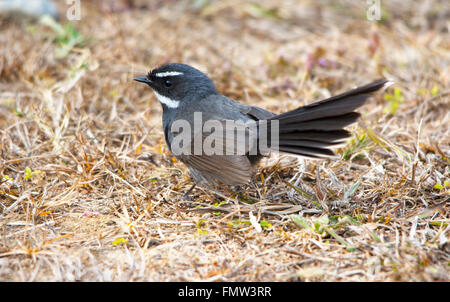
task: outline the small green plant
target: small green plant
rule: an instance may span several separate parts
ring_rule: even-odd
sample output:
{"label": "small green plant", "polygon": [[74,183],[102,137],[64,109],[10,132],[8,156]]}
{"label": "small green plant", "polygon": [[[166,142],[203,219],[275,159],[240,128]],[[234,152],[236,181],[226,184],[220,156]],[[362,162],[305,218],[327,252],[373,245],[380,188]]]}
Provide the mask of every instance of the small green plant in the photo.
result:
{"label": "small green plant", "polygon": [[435,85],[434,85],[431,90],[431,94],[433,97],[437,95],[439,92],[439,88]]}
{"label": "small green plant", "polygon": [[251,222],[246,220],[241,220],[235,219],[235,220],[228,222],[228,226],[231,227],[239,227],[243,225],[251,225]]}
{"label": "small green plant", "polygon": [[45,16],[40,19],[40,23],[51,28],[56,35],[56,39],[55,40],[59,47],[56,50],[56,58],[63,58],[67,56],[71,52],[74,47],[82,45],[87,41],[75,28],[72,23],[68,22],[64,26],[57,22],[50,16]]}
{"label": "small green plant", "polygon": [[433,188],[439,190],[443,189],[443,185],[439,183],[438,183],[434,185]]}
{"label": "small green plant", "polygon": [[18,110],[20,109],[15,108],[14,111],[15,112],[17,116],[21,117],[25,117],[25,114],[22,112]]}
{"label": "small green plant", "polygon": [[223,200],[225,201],[220,201],[222,202],[218,203],[217,202],[212,205],[215,207],[219,207],[227,203],[227,201]]}
{"label": "small green plant", "polygon": [[385,113],[394,114],[398,109],[400,104],[404,102],[404,97],[402,96],[402,92],[400,88],[395,88],[393,94],[386,93],[384,96],[384,99],[389,102],[389,107],[388,107],[384,109]]}
{"label": "small green plant", "polygon": [[30,167],[26,167],[24,171],[24,179],[27,180],[32,178],[33,176],[41,173],[41,171],[39,170],[32,171]]}
{"label": "small green plant", "polygon": [[203,228],[206,227],[207,220],[203,219],[199,219],[196,223],[197,230],[197,234],[201,235],[205,235],[207,234],[207,230]]}
{"label": "small green plant", "polygon": [[117,246],[123,245],[127,245],[128,244],[128,240],[127,238],[119,237],[112,241],[112,245]]}
{"label": "small green plant", "polygon": [[6,175],[3,175],[1,180],[0,183],[1,184],[5,183],[9,181],[12,181],[11,177],[9,177],[9,176],[5,174]]}
{"label": "small green plant", "polygon": [[[213,204],[213,206],[218,208],[227,203],[227,201],[223,200],[225,201],[221,201],[220,203],[217,202]],[[223,213],[219,211],[217,211],[213,213],[215,214],[213,215],[219,216]]]}
{"label": "small green plant", "polygon": [[259,223],[264,230],[266,230],[272,227],[272,223],[271,225],[268,221],[265,220],[260,221]]}
{"label": "small green plant", "polygon": [[444,180],[444,184],[438,183],[436,183],[433,187],[434,189],[441,190],[444,188],[450,188],[450,181],[446,180],[445,182]]}
{"label": "small green plant", "polygon": [[365,132],[370,139],[372,141],[377,145],[381,147],[390,152],[393,151],[399,158],[403,158],[407,160],[411,160],[411,156],[409,154],[399,147],[392,143],[386,138],[376,133],[373,129],[368,126],[367,126],[365,127],[364,128]]}
{"label": "small green plant", "polygon": [[[237,227],[250,226],[251,224],[252,223],[248,220],[238,220],[236,219],[227,223],[228,227]],[[272,224],[265,220],[261,220],[259,223],[264,230],[266,230],[272,227]]]}
{"label": "small green plant", "polygon": [[[290,218],[297,224],[312,233],[316,233],[323,237],[326,233],[327,234],[333,237],[340,243],[345,246],[347,250],[352,252],[357,249],[352,245],[346,241],[340,236],[335,233],[333,229],[337,229],[337,228],[341,227],[344,222],[340,222],[333,224],[330,220],[326,214],[320,217],[312,219],[312,224],[299,215],[290,215]],[[350,220],[346,220],[345,222],[346,223]]]}
{"label": "small green plant", "polygon": [[361,151],[366,147],[367,147],[369,141],[367,136],[365,132],[363,134],[352,139],[349,143],[349,148],[345,150],[343,155],[343,159],[346,160],[350,159],[351,155]]}
{"label": "small green plant", "polygon": [[344,198],[345,200],[349,200],[350,197],[353,196],[359,187],[361,183],[361,179],[360,179],[354,183],[350,186],[349,190],[344,193]]}
{"label": "small green plant", "polygon": [[256,2],[252,2],[252,3],[247,4],[247,12],[253,16],[259,18],[279,19],[281,17],[280,16],[277,9],[272,9],[264,7],[260,4]]}

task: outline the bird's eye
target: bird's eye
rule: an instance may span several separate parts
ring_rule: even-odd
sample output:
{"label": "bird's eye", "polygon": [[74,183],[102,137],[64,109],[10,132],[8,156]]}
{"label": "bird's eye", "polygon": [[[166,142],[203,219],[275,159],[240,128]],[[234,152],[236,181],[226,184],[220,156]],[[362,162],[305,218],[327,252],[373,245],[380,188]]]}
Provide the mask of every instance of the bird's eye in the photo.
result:
{"label": "bird's eye", "polygon": [[167,88],[172,86],[172,81],[170,80],[165,80],[164,82],[164,86],[167,87]]}

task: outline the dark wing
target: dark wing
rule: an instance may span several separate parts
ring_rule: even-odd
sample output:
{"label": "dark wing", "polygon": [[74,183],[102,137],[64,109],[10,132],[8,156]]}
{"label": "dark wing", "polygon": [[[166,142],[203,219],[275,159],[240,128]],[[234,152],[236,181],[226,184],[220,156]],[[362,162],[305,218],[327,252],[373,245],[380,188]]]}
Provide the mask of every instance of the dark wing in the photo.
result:
{"label": "dark wing", "polygon": [[266,120],[271,118],[275,116],[276,114],[262,108],[261,108],[254,106],[245,106],[241,111],[241,113],[245,114],[251,117],[252,119],[257,120]]}
{"label": "dark wing", "polygon": [[[181,153],[175,154],[177,151],[176,144],[172,140],[172,153],[190,168],[196,182],[201,182],[205,180],[209,182],[222,183],[230,185],[236,185],[247,183],[250,179],[252,175],[252,165],[247,155],[256,152],[256,123],[253,121],[254,129],[247,123],[241,121],[221,120],[222,121],[215,120],[211,127],[207,126],[208,121],[205,121],[202,130],[197,133],[193,133],[193,138],[185,147],[180,149]],[[195,143],[202,145],[195,149]]]}
{"label": "dark wing", "polygon": [[229,185],[238,185],[246,183],[252,178],[252,167],[249,160],[246,156],[228,155],[212,155],[208,156],[204,155],[182,155],[177,157],[190,168],[196,181],[200,182],[204,180],[210,182],[218,182]]}

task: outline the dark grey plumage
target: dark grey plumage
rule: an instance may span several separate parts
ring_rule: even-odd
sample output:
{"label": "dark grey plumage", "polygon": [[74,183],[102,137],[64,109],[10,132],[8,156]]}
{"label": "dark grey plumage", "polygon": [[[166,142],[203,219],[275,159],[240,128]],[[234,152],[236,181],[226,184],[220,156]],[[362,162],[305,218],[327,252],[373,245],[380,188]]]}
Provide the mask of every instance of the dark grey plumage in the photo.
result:
{"label": "dark grey plumage", "polygon": [[[136,78],[135,80],[146,83],[153,88],[163,107],[163,125],[166,141],[171,151],[175,133],[170,130],[173,122],[182,119],[194,125],[194,112],[202,112],[203,123],[209,120],[224,121],[229,120],[246,122],[251,121],[271,123],[276,120],[279,124],[279,138],[278,151],[313,158],[331,157],[335,154],[329,149],[334,147],[350,136],[349,132],[343,128],[355,122],[361,114],[353,111],[363,105],[374,92],[385,86],[388,81],[380,80],[324,100],[301,107],[279,115],[258,107],[239,103],[218,93],[214,84],[209,77],[193,67],[183,64],[174,63],[164,65],[150,72],[146,77]],[[231,185],[239,185],[247,182],[251,179],[254,165],[262,158],[263,154],[259,153],[255,155],[246,154],[242,155],[180,155],[176,156],[190,169],[196,182],[202,182],[223,183]]]}

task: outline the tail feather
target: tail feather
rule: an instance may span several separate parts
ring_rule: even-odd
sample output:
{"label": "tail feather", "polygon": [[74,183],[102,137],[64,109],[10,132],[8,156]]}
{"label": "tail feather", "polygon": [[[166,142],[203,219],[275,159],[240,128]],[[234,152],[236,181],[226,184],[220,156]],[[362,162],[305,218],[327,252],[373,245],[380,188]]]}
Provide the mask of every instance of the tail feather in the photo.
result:
{"label": "tail feather", "polygon": [[300,130],[319,130],[324,131],[335,130],[339,130],[355,122],[361,114],[354,112],[350,112],[343,115],[325,117],[304,122],[305,121],[299,122],[294,121],[290,123],[286,123],[282,120],[280,120],[279,125],[280,129],[280,133],[287,133],[294,132]]}
{"label": "tail feather", "polygon": [[322,148],[316,148],[300,146],[280,146],[278,151],[290,153],[307,157],[316,158],[330,157],[334,156],[334,154],[331,150]]}
{"label": "tail feather", "polygon": [[332,143],[341,141],[351,136],[350,132],[344,129],[339,129],[341,130],[327,131],[312,130],[306,131],[296,131],[296,132],[280,134],[279,137],[280,140],[286,139],[287,140],[312,140],[327,143]]}
{"label": "tail feather", "polygon": [[279,120],[279,141],[278,150],[284,152],[314,158],[329,157],[335,155],[329,148],[337,145],[350,136],[349,132],[343,128],[357,121],[360,114],[353,111],[365,104],[372,93],[384,87],[389,81],[382,79],[369,84],[332,97],[327,99],[304,106],[282,114],[271,117],[270,120]]}
{"label": "tail feather", "polygon": [[279,145],[286,146],[306,146],[316,148],[325,148],[342,144],[342,142],[324,142],[313,140],[298,140],[280,139],[279,144]]}
{"label": "tail feather", "polygon": [[290,118],[295,118],[295,122],[304,121],[336,115],[340,115],[351,112],[365,103],[372,93],[385,86],[390,81],[383,79],[381,79],[371,83],[321,101],[316,102],[273,117],[271,118],[273,119],[290,121]]}

